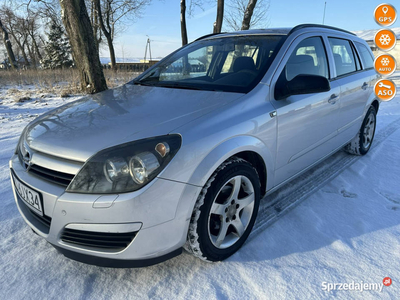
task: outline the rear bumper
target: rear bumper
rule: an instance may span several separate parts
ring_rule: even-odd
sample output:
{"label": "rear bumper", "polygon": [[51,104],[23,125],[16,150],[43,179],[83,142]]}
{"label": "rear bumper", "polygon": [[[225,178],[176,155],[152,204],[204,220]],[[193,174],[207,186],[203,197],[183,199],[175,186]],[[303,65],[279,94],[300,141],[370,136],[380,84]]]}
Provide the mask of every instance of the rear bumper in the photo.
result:
{"label": "rear bumper", "polygon": [[[106,207],[93,205],[101,195],[93,195],[68,193],[61,187],[38,178],[26,172],[15,155],[10,161],[10,172],[13,172],[19,181],[42,194],[44,214],[41,220],[16,193],[13,180],[11,175],[12,186],[16,203],[19,210],[26,223],[39,235],[44,238],[65,256],[85,263],[108,267],[139,267],[155,264],[180,254],[186,238],[191,212],[201,188],[191,185],[158,178],[139,191],[116,195],[111,205]],[[77,230],[104,233],[108,235],[134,232],[133,238],[124,249],[108,249],[86,244],[72,243],[63,239],[63,233],[70,228]]]}

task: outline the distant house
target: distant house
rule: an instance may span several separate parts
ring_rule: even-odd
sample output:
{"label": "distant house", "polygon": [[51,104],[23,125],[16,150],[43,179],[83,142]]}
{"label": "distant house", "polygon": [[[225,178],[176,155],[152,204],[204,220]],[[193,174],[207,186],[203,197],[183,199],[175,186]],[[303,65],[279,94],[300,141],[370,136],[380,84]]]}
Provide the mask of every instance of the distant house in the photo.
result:
{"label": "distant house", "polygon": [[7,69],[11,68],[11,66],[9,62],[9,60],[10,59],[6,58],[1,62],[0,63],[0,69]]}
{"label": "distant house", "polygon": [[[148,60],[144,61],[143,59],[135,58],[116,58],[116,69],[119,70],[127,70],[135,72],[142,72],[146,70],[150,67],[157,63],[160,59]],[[111,67],[111,63],[110,58],[106,57],[101,57],[100,60],[102,65],[104,69],[110,69]]]}
{"label": "distant house", "polygon": [[[24,59],[23,57],[16,56],[16,61],[18,68],[23,69],[28,69],[27,64]],[[1,62],[0,63],[0,69],[7,69],[11,68],[11,66],[10,62],[8,58],[6,58]],[[28,62],[31,63],[30,59]]]}
{"label": "distant house", "polygon": [[389,28],[396,34],[397,40],[395,47],[391,50],[387,52],[382,51],[377,48],[374,42],[374,38],[379,29],[366,30],[362,31],[354,31],[355,34],[366,41],[370,47],[376,57],[382,54],[387,53],[391,55],[396,59],[397,63],[397,69],[400,69],[400,41],[399,43],[400,37],[400,29],[399,27],[397,28]]}

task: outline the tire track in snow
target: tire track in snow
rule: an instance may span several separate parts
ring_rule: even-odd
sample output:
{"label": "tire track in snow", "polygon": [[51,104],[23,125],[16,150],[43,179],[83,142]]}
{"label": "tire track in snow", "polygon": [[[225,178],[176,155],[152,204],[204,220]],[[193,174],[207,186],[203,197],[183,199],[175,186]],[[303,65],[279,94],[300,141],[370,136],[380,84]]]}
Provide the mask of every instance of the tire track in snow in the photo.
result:
{"label": "tire track in snow", "polygon": [[[316,192],[328,182],[332,180],[355,162],[362,157],[348,154],[341,150],[294,180],[278,190],[262,199],[260,205],[257,220],[251,233],[248,240],[251,240],[268,227],[305,200],[312,194]],[[388,138],[393,133],[400,128],[400,117],[382,129],[375,135],[372,149]]]}

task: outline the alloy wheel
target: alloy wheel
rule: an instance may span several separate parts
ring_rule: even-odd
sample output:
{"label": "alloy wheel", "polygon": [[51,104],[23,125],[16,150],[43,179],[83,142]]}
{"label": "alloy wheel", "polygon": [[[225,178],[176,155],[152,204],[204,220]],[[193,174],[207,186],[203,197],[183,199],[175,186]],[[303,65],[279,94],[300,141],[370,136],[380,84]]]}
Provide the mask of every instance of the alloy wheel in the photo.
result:
{"label": "alloy wheel", "polygon": [[373,136],[374,138],[375,124],[375,115],[372,113],[370,113],[365,124],[363,132],[363,137],[362,141],[364,149],[368,149],[370,146],[372,142]]}
{"label": "alloy wheel", "polygon": [[250,222],[253,213],[255,200],[254,188],[251,182],[246,176],[238,175],[228,180],[219,191],[212,204],[208,219],[208,232],[210,239],[214,246],[220,249],[224,249],[230,247],[238,241],[245,231]]}

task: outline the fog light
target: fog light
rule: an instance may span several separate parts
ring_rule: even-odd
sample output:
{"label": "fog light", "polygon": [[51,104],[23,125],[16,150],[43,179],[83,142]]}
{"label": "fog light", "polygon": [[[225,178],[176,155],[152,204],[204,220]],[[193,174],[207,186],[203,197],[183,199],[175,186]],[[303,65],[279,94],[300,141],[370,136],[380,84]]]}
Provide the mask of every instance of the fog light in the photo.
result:
{"label": "fog light", "polygon": [[142,184],[146,181],[153,171],[160,167],[160,165],[155,155],[149,152],[144,152],[139,154],[132,157],[129,163],[130,173],[134,181],[138,184]]}

